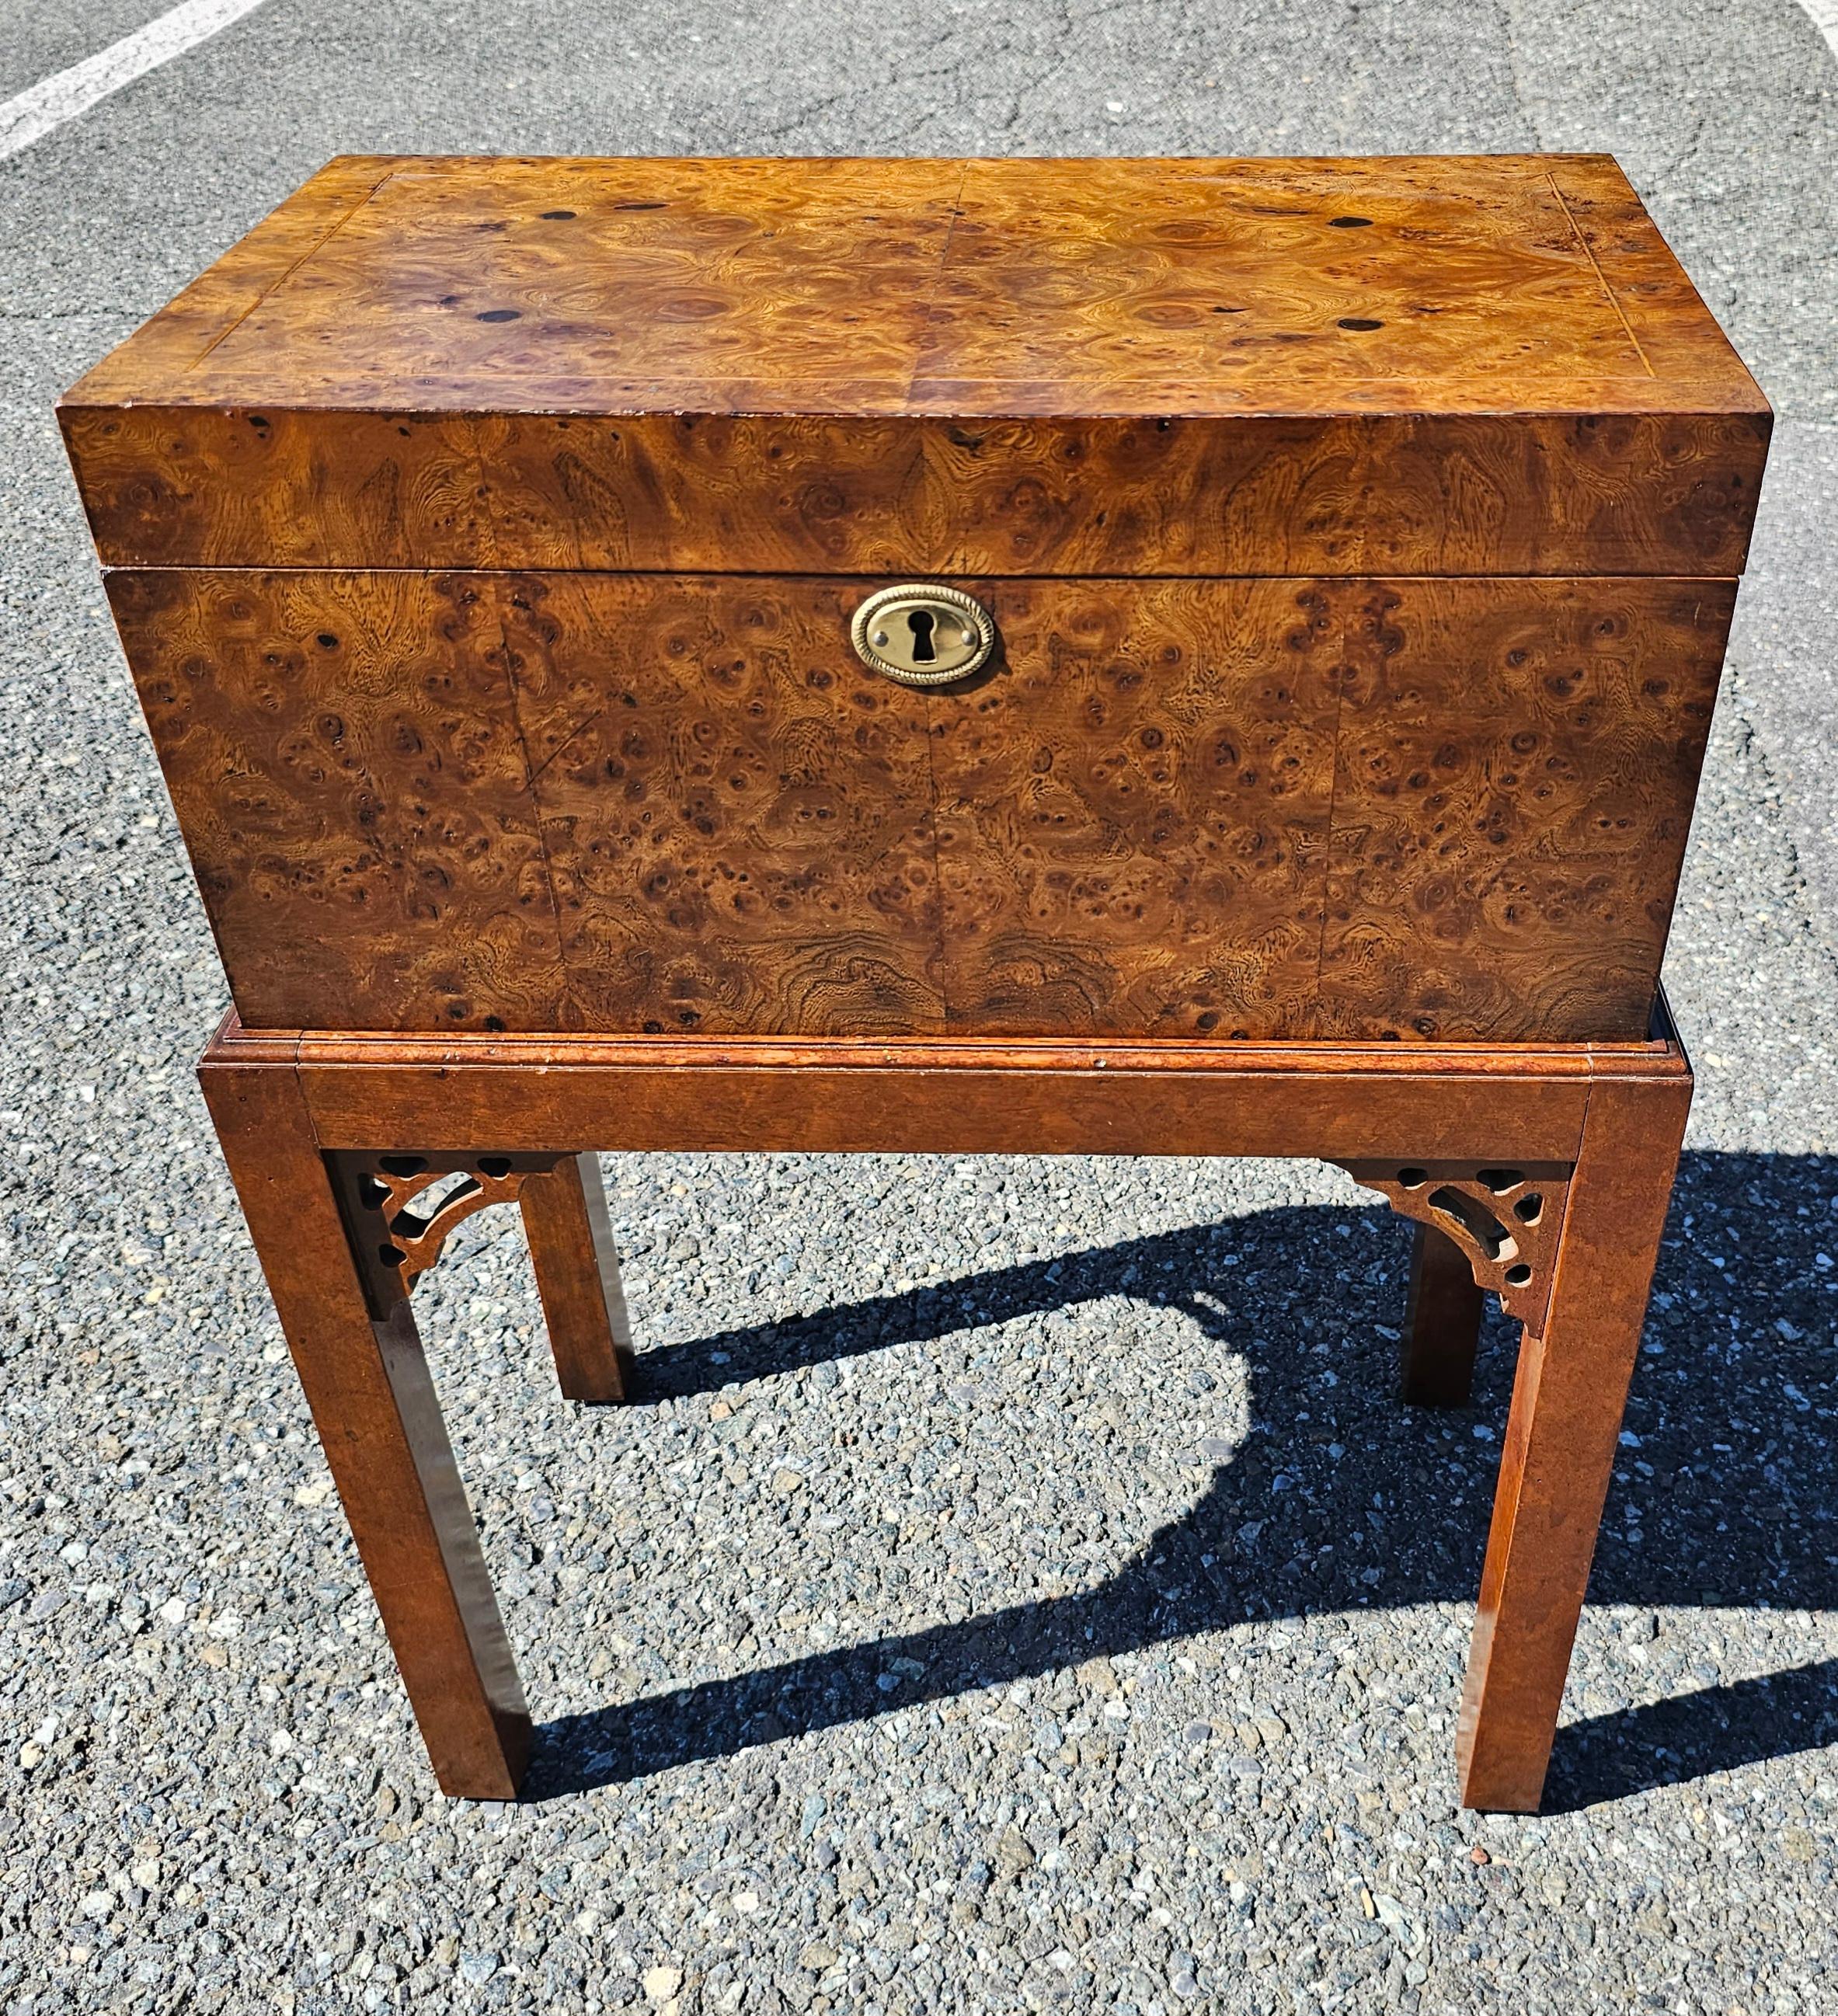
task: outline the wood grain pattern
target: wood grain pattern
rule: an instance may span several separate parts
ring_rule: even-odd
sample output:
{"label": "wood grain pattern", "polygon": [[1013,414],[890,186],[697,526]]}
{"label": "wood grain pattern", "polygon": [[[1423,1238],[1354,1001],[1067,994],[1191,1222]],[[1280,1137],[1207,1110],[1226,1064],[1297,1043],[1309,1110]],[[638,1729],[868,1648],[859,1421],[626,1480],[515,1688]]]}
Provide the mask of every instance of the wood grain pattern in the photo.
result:
{"label": "wood grain pattern", "polygon": [[1347,588],[1347,685],[1340,729],[1320,981],[1319,1032],[1429,1040],[1440,1036],[1591,1038],[1638,1028],[1653,1001],[1734,599],[1730,583],[1628,581],[1370,583]]}
{"label": "wood grain pattern", "polygon": [[67,395],[62,419],[99,544],[108,563],[1124,574],[1739,571],[1766,446],[1768,409],[1612,162],[1595,156],[1374,161],[500,161],[368,159],[336,163]]}
{"label": "wood grain pattern", "polygon": [[[919,276],[937,270],[952,232],[961,163],[914,160],[893,173],[874,160],[637,160],[591,162],[407,162],[390,174],[308,261],[293,267],[197,367],[218,397],[239,404],[269,398],[280,358],[292,391],[333,406],[366,405],[391,385],[430,388],[437,406],[526,411],[556,404],[616,412],[671,408],[700,409],[714,385],[726,390],[715,411],[764,402],[768,410],[897,411],[932,311]],[[375,347],[353,352],[353,326],[372,333]]]}
{"label": "wood grain pattern", "polygon": [[476,430],[424,416],[264,410],[210,411],[139,406],[70,408],[59,414],[102,560],[110,567],[473,568],[491,564],[496,553]]}
{"label": "wood grain pattern", "polygon": [[[569,160],[357,157],[335,162],[77,390],[77,398],[236,405],[300,401],[347,409],[977,414],[1344,412],[1352,409],[1490,412],[1509,377],[1527,410],[1670,411],[1687,385],[1697,411],[1754,408],[1754,388],[1612,160],[1600,156],[1494,156],[1358,160]],[[1613,399],[1574,396],[1612,384]]]}
{"label": "wood grain pattern", "polygon": [[[475,1204],[520,1193],[565,1391],[617,1397],[628,1336],[592,1145],[635,1150],[1316,1154],[1342,1161],[1437,1233],[1419,1248],[1410,1371],[1451,1399],[1467,1373],[1480,1280],[1527,1321],[1459,1744],[1466,1802],[1520,1809],[1538,1801],[1686,1106],[1691,1072],[1656,997],[1659,965],[1769,425],[1766,407],[1612,162],[1572,156],[1434,162],[567,162],[358,159],[336,163],[77,387],[61,412],[113,606],[239,1007],[205,1058],[205,1091],[441,1782],[474,1797],[515,1793],[530,1728],[404,1292],[404,1278]],[[917,573],[956,580],[995,609],[1002,647],[962,686],[916,693],[867,674],[847,646],[848,615],[869,586]],[[426,1220],[385,1211],[409,1193],[445,1198]]]}
{"label": "wood grain pattern", "polygon": [[1603,1082],[1593,1088],[1562,1227],[1550,1308],[1536,1333],[1528,1327],[1521,1346],[1498,1483],[1457,1735],[1457,1763],[1464,1805],[1492,1810],[1538,1810],[1660,1244],[1692,1090],[1689,1072],[1669,1082]]}
{"label": "wood grain pattern", "polygon": [[[1000,386],[1006,412],[1056,413],[1121,394],[1174,412],[1239,410],[1275,386],[1287,412],[1394,405],[1402,387],[1433,380],[1433,407],[1472,407],[1476,385],[1513,381],[1518,401],[1535,408],[1555,389],[1653,376],[1617,297],[1570,221],[1548,159],[1496,157],[1489,160],[1286,162],[1086,160],[1069,172],[1034,162],[969,161],[911,388],[915,405],[980,411]],[[1563,163],[1578,182],[1600,187],[1602,163]],[[1694,351],[1683,368],[1715,370],[1710,354]]]}
{"label": "wood grain pattern", "polygon": [[112,574],[110,599],[238,1006],[249,1025],[502,1028],[556,1025],[565,999],[556,918],[489,590],[477,577],[379,574],[212,574],[159,571]]}
{"label": "wood grain pattern", "polygon": [[[225,1021],[200,1071],[363,1557],[443,1787],[475,1797],[512,1797],[528,1751],[528,1722],[405,1298],[341,1223],[327,1180],[354,1159],[342,1147],[460,1135],[553,1153],[588,1137],[624,1147],[898,1147],[903,1150],[1323,1154],[1340,1160],[1423,1153],[1532,1166],[1551,1156],[1566,1174],[1548,1308],[1523,1345],[1457,1744],[1465,1804],[1528,1810],[1538,1805],[1691,1085],[1689,1066],[1661,1012],[1654,1040],[1606,1057],[1581,1046],[1507,1049],[1159,1046],[758,1043],[449,1035],[440,1039],[300,1035],[289,1046]],[[545,1287],[578,1292],[592,1250],[574,1196],[561,1201],[568,1251]],[[595,1318],[595,1377],[616,1373]],[[1481,1182],[1517,1197],[1524,1183],[1480,1172]]]}
{"label": "wood grain pattern", "polygon": [[1180,1035],[1198,1039],[1638,1040],[1657,981],[1730,608],[1729,585],[1635,578],[1588,581],[972,581],[1002,626],[998,660],[965,686],[918,693],[866,672],[846,643],[853,591],[829,578],[146,572],[113,578],[117,611],[245,1023],[406,1030],[455,1027],[747,1035]]}
{"label": "wood grain pattern", "polygon": [[1399,1359],[1400,1397],[1406,1404],[1433,1408],[1464,1408],[1469,1405],[1486,1297],[1461,1249],[1434,1226],[1419,1221],[1415,1226],[1406,1309]]}
{"label": "wood grain pattern", "polygon": [[327,1158],[320,1153],[292,1066],[247,1060],[220,1042],[200,1064],[200,1079],[238,1196],[386,1631],[442,1789],[451,1795],[498,1800],[513,1797],[531,1753],[531,1719],[407,1297],[369,1255],[355,1248]]}
{"label": "wood grain pattern", "polygon": [[1240,1039],[1310,1026],[1320,944],[1337,693],[1333,599],[1323,584],[1271,581],[977,583],[1000,625],[1004,661],[987,677],[930,694],[948,1027],[967,1031],[1168,1034]]}
{"label": "wood grain pattern", "polygon": [[1753,415],[1405,416],[1198,419],[842,419],[829,416],[484,416],[74,406],[59,412],[102,559],[109,565],[490,567],[673,571],[1102,576],[1670,573],[1732,576],[1743,569],[1769,434]]}
{"label": "wood grain pattern", "polygon": [[519,1194],[522,1215],[561,1391],[565,1398],[586,1404],[611,1404],[624,1399],[631,1358],[630,1323],[598,1157],[592,1152],[563,1156],[551,1169],[527,1176]]}
{"label": "wood grain pattern", "polygon": [[[1131,1154],[1271,1155],[1308,1152],[1326,1157],[1573,1160],[1594,1084],[1671,1081],[1689,1070],[1664,1021],[1660,1040],[1600,1050],[1588,1046],[1138,1042],[1106,1039],[809,1039],[450,1034],[427,1037],[295,1032],[284,1060],[298,1071],[319,1139],[329,1149],[425,1137],[432,1108],[455,1138],[494,1140],[502,1151],[541,1154],[573,1149],[584,1139],[620,1150]],[[261,1049],[261,1035],[238,1028],[221,1039],[240,1054]]]}
{"label": "wood grain pattern", "polygon": [[833,582],[559,576],[513,578],[502,584],[510,662],[562,927],[573,1026],[637,1030],[895,1034],[940,1025],[939,928],[924,697],[867,671],[846,641],[853,598]]}

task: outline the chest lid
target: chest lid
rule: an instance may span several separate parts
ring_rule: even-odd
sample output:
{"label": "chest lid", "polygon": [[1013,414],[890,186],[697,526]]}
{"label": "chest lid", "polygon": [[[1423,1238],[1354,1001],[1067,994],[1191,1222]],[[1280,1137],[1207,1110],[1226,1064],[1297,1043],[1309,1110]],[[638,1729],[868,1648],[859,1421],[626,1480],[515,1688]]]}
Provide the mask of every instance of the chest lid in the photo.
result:
{"label": "chest lid", "polygon": [[103,559],[110,564],[374,565],[1065,574],[1739,572],[1768,435],[1768,405],[1611,159],[1564,156],[1288,160],[341,159],[321,172],[71,391],[60,414]]}

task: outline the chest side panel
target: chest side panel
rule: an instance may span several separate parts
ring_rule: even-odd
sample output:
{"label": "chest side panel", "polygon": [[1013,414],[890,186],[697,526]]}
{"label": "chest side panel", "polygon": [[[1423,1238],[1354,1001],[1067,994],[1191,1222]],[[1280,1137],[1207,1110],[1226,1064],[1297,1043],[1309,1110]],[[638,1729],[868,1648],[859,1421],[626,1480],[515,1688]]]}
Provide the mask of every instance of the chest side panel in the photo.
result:
{"label": "chest side panel", "polygon": [[159,571],[110,576],[110,598],[240,1014],[247,1025],[420,1029],[561,1027],[567,1007],[557,923],[493,600],[482,578],[466,575]]}
{"label": "chest side panel", "polygon": [[1657,984],[1733,605],[1734,582],[1630,578],[1571,581],[1404,581],[1346,584],[1346,682],[1339,726],[1320,981],[1320,1033],[1362,1038],[1635,1039],[1643,1033]]}

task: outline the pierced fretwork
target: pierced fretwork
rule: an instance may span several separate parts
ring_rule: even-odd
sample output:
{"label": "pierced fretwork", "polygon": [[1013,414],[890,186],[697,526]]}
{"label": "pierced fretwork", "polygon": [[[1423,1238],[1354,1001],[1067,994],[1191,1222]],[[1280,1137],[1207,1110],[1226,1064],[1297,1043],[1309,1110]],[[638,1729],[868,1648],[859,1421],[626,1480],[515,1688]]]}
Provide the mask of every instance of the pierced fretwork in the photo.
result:
{"label": "pierced fretwork", "polygon": [[367,1276],[386,1296],[391,1287],[405,1294],[438,1261],[448,1238],[464,1219],[491,1204],[516,1201],[526,1178],[554,1166],[552,1154],[346,1154],[333,1158],[343,1175],[347,1208]]}
{"label": "pierced fretwork", "polygon": [[1398,1214],[1431,1226],[1449,1238],[1465,1255],[1478,1285],[1498,1294],[1503,1309],[1537,1334],[1544,1323],[1573,1165],[1558,1163],[1488,1164],[1360,1160],[1341,1164],[1359,1184],[1382,1193]]}

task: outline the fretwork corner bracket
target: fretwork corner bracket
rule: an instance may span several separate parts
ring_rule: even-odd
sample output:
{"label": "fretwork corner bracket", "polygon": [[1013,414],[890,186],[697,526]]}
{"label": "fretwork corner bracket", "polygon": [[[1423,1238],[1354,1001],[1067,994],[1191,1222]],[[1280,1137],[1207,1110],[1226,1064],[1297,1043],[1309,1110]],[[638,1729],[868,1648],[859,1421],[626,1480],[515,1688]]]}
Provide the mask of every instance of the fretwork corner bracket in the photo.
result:
{"label": "fretwork corner bracket", "polygon": [[329,1157],[340,1180],[342,1200],[366,1279],[383,1302],[408,1292],[419,1277],[437,1265],[448,1237],[464,1220],[491,1204],[517,1202],[527,1177],[552,1168],[558,1157],[548,1154],[367,1153],[346,1151]]}
{"label": "fretwork corner bracket", "polygon": [[1564,1163],[1488,1164],[1358,1160],[1340,1163],[1356,1182],[1382,1194],[1397,1213],[1442,1233],[1463,1254],[1479,1286],[1497,1294],[1503,1309],[1537,1334],[1544,1323],[1573,1165]]}

